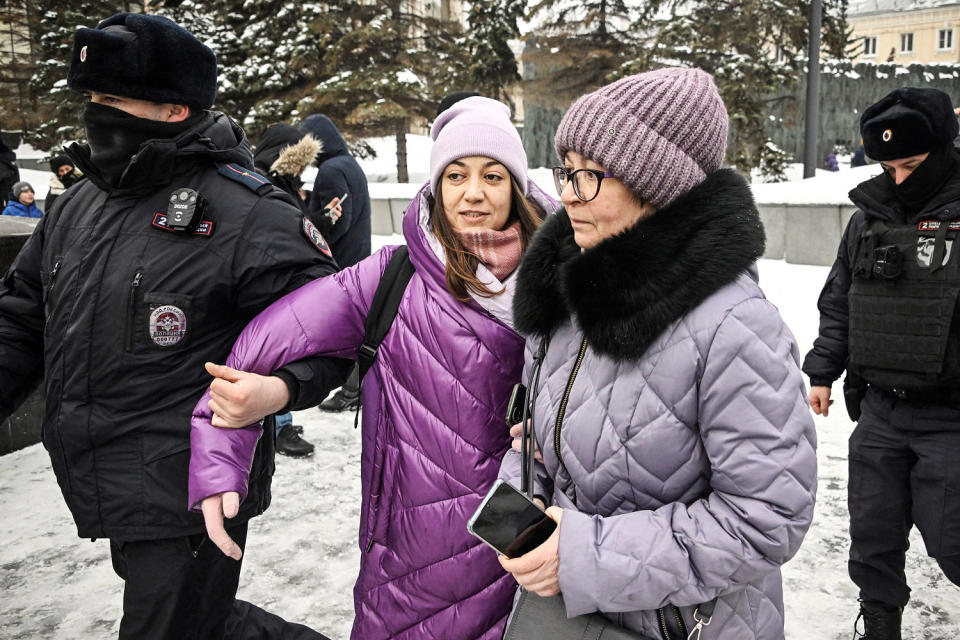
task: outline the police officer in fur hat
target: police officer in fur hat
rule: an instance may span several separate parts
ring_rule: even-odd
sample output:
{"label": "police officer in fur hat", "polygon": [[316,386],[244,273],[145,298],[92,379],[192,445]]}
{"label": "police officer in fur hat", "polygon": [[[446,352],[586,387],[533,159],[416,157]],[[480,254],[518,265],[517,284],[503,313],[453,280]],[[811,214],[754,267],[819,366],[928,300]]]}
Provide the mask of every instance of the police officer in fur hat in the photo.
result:
{"label": "police officer in fur hat", "polygon": [[860,589],[860,615],[868,640],[900,639],[901,613],[910,596],[904,569],[909,532],[916,523],[929,551],[950,581],[960,585],[960,426],[960,322],[957,301],[960,285],[960,158],[952,143],[958,132],[958,121],[947,93],[931,88],[899,88],[863,112],[861,129],[866,155],[880,163],[885,172],[853,188],[849,197],[859,208],[846,227],[836,260],[819,299],[820,333],[802,368],[811,379],[810,404],[815,413],[827,416],[831,402],[831,385],[846,369],[845,400],[852,419],[859,420],[849,442],[850,577]]}
{"label": "police officer in fur hat", "polygon": [[[235,600],[248,520],[268,508],[273,468],[273,428],[269,418],[249,475],[245,502],[224,505],[236,550],[228,558],[206,536],[202,514],[187,509],[192,409],[212,381],[203,364],[223,361],[246,322],[279,297],[337,269],[324,240],[297,207],[254,170],[245,134],[228,116],[212,110],[218,73],[214,53],[183,28],[163,16],[123,13],[76,32],[67,85],[89,97],[80,115],[89,143],[68,148],[71,164],[86,176],[59,196],[0,283],[0,421],[14,410],[43,376],[46,404],[42,438],[80,537],[108,539],[113,567],[125,584],[119,638],[163,639],[243,637],[251,626],[270,637],[321,638],[319,634]],[[294,363],[277,374],[290,384],[293,409],[313,406],[345,378],[351,362],[317,360]],[[212,404],[221,390],[214,382]]]}

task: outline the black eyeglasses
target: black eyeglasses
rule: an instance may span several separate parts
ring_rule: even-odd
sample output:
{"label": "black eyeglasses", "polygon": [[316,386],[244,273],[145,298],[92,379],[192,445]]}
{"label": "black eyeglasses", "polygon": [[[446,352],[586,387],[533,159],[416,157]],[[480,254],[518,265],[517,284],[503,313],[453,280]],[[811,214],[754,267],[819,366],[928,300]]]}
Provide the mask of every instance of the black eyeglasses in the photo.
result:
{"label": "black eyeglasses", "polygon": [[557,191],[561,195],[568,181],[572,181],[574,193],[581,201],[588,202],[597,197],[603,178],[615,177],[609,172],[590,169],[582,169],[574,170],[559,166],[552,168],[554,180]]}

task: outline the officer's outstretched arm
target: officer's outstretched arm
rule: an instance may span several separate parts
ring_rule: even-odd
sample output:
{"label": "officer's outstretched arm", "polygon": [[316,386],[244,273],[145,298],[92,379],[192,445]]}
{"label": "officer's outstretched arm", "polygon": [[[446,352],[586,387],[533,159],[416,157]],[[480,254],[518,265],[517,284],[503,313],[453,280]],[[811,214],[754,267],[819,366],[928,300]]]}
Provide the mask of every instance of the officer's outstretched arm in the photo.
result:
{"label": "officer's outstretched arm", "polygon": [[224,517],[232,518],[237,515],[239,508],[239,495],[235,492],[228,492],[208,497],[202,501],[201,507],[208,536],[224,554],[238,561],[242,556],[242,551],[225,530],[224,525]]}

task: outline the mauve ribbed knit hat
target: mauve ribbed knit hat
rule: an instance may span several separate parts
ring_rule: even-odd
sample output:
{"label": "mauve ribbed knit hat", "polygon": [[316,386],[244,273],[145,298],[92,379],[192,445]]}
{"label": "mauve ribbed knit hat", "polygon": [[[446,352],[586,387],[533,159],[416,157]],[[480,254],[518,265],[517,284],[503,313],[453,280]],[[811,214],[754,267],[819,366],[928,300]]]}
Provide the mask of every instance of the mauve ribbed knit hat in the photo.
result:
{"label": "mauve ribbed knit hat", "polygon": [[711,75],[699,69],[672,68],[656,70],[627,77],[580,97],[563,117],[555,136],[555,149],[562,162],[567,151],[575,151],[599,164],[635,193],[658,208],[664,206],[705,179],[706,175],[720,168],[725,155],[728,125],[727,112]]}
{"label": "mauve ribbed knit hat", "polygon": [[516,181],[522,193],[527,196],[528,179],[527,174],[527,158],[518,131],[511,121],[509,108],[501,102],[485,97],[469,97],[454,104],[440,114],[433,123],[430,136],[434,141],[430,159],[431,193],[437,194],[437,185],[444,170],[449,163],[460,158],[471,156],[485,156],[495,159],[506,167]]}

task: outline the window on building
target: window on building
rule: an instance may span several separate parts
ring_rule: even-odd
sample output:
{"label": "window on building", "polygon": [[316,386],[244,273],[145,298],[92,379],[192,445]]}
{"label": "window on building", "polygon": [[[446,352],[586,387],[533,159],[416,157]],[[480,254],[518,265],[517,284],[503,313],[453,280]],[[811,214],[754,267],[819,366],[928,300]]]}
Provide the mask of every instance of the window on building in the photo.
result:
{"label": "window on building", "polygon": [[901,39],[900,48],[901,53],[913,53],[913,43],[914,33],[905,33],[900,36]]}
{"label": "window on building", "polygon": [[863,57],[871,57],[876,55],[877,45],[877,38],[874,36],[868,36],[863,39]]}
{"label": "window on building", "polygon": [[937,48],[940,50],[948,50],[953,48],[952,38],[953,40],[953,29],[940,29],[938,32],[938,43]]}

